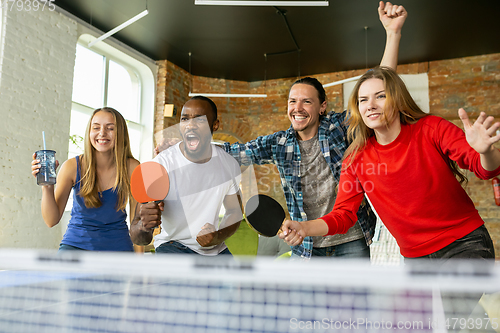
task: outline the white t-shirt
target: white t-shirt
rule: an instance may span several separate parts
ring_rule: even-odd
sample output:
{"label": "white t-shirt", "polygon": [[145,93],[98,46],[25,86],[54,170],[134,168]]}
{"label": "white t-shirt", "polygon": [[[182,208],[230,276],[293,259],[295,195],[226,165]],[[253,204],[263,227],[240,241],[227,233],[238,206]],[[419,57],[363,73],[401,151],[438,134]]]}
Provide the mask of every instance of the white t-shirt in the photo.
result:
{"label": "white t-shirt", "polygon": [[168,195],[163,201],[165,205],[162,214],[161,232],[155,237],[154,244],[155,248],[168,241],[177,241],[200,254],[213,256],[218,254],[227,247],[224,243],[210,247],[201,247],[196,240],[197,235],[206,223],[214,225],[215,229],[219,230],[219,215],[225,196],[235,194],[239,191],[239,185],[241,177],[240,168],[236,160],[220,148],[212,143],[212,158],[206,163],[193,163],[182,154],[179,143],[162,152],[153,159],[164,166],[169,174],[170,188]]}

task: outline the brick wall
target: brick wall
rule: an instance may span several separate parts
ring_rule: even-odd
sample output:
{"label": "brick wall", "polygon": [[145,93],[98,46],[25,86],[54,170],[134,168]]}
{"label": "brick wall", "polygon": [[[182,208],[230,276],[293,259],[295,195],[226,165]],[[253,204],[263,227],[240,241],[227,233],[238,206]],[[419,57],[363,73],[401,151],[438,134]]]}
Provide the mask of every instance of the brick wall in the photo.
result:
{"label": "brick wall", "polygon": [[[286,102],[290,85],[294,82],[295,78],[280,79],[263,82],[244,82],[193,76],[167,61],[160,62],[166,70],[159,73],[158,84],[168,83],[158,88],[158,104],[162,109],[164,103],[175,103],[179,115],[183,103],[188,99],[189,81],[192,80],[192,92],[232,93],[265,93],[269,96],[265,99],[255,98],[213,98],[219,109],[221,128],[213,137],[225,140],[245,142],[254,138],[288,128],[290,124],[286,114]],[[500,119],[500,53],[480,56],[405,65],[398,66],[398,73],[406,74],[428,73],[430,107],[431,113],[441,116],[461,126],[457,113],[459,107],[465,108],[474,119],[482,110]],[[500,258],[500,207],[495,205],[490,181],[479,180],[475,176],[468,174],[469,180],[467,190],[484,220],[495,242],[497,258]],[[275,166],[260,166],[256,168],[259,181],[259,190],[275,196],[284,204],[279,180]],[[328,101],[328,110],[343,110],[342,86],[334,86],[326,89]],[[363,74],[365,69],[351,71],[314,75],[320,82],[327,83]],[[179,118],[167,120],[173,125]],[[163,119],[157,122],[161,126]],[[161,117],[162,111],[156,118]]]}
{"label": "brick wall", "polygon": [[62,236],[59,227],[49,229],[42,220],[40,211],[41,191],[31,173],[30,165],[33,152],[42,148],[42,130],[46,133],[47,149],[57,150],[56,156],[61,163],[67,158],[73,73],[77,35],[77,26],[75,22],[58,13],[50,11],[20,11],[14,10],[5,12],[2,47],[3,51],[3,63],[1,64],[0,93],[2,100],[0,104],[0,168],[0,247],[27,248],[57,248]]}

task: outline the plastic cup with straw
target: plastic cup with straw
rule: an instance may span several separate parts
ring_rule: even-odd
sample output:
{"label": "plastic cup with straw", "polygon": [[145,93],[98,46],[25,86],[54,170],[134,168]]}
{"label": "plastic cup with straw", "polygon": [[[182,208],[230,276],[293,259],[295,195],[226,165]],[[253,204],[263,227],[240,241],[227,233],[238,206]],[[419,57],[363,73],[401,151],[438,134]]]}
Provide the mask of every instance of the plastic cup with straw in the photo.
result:
{"label": "plastic cup with straw", "polygon": [[52,185],[56,183],[55,162],[55,150],[46,150],[46,142],[45,133],[46,132],[42,131],[43,143],[43,150],[36,151],[36,158],[40,160],[41,167],[37,176],[37,185]]}

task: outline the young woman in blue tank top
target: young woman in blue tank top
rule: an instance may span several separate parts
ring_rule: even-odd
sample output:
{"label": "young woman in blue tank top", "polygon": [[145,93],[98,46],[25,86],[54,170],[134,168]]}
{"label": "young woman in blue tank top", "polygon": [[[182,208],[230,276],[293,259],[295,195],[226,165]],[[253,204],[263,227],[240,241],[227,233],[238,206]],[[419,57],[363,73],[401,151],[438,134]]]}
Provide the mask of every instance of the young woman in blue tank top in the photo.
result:
{"label": "young woman in blue tank top", "polygon": [[[125,206],[130,203],[130,212],[135,212],[136,203],[130,194],[130,175],[139,162],[132,156],[126,122],[120,113],[114,109],[108,107],[95,110],[87,126],[84,145],[84,154],[68,160],[63,163],[57,176],[56,185],[42,186],[42,200],[41,204],[42,216],[47,226],[52,227],[58,224],[63,214],[71,189],[73,189],[73,206],[68,227],[58,250],[129,251],[133,251],[133,245],[130,238],[126,218]],[[33,154],[32,173],[35,177],[39,171],[40,164]],[[56,160],[56,167],[60,164]]]}

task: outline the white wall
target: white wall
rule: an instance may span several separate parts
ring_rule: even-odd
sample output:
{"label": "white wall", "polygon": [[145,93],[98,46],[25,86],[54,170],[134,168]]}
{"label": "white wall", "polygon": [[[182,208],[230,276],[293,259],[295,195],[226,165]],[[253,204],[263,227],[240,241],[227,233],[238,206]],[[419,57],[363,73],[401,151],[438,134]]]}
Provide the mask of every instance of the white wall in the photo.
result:
{"label": "white wall", "polygon": [[[70,215],[64,216],[58,226],[49,229],[42,220],[40,211],[41,197],[41,188],[36,185],[36,180],[31,174],[32,153],[42,148],[42,130],[46,133],[47,149],[56,150],[56,158],[62,163],[67,159],[68,151],[73,75],[78,37],[87,34],[99,36],[102,32],[59,8],[54,11],[17,11],[15,7],[12,11],[4,11],[1,16],[0,63],[0,248],[40,248],[57,249],[64,233]],[[106,42],[135,62],[143,82],[142,97],[142,117],[141,121],[144,125],[144,138],[141,144],[141,160],[150,158],[152,149],[155,91],[157,65],[150,59],[111,37]],[[99,47],[108,47],[102,43]],[[142,150],[146,152],[143,157]]]}
{"label": "white wall", "polygon": [[45,9],[45,11],[3,11],[2,44],[3,61],[1,65],[0,90],[0,247],[25,248],[57,248],[61,238],[61,231],[59,226],[50,229],[44,223],[40,215],[41,190],[36,184],[36,180],[31,174],[30,163],[32,159],[32,153],[42,147],[42,130],[46,132],[47,149],[57,150],[56,158],[62,162],[67,158],[73,74],[77,36],[77,23],[64,15]]}

